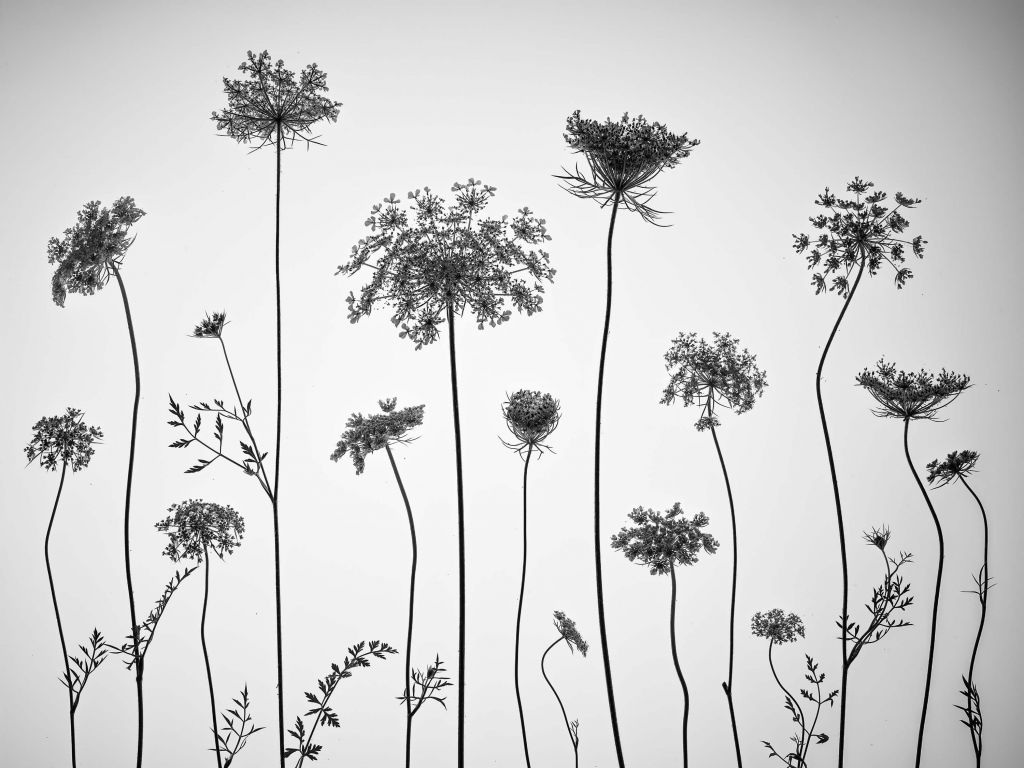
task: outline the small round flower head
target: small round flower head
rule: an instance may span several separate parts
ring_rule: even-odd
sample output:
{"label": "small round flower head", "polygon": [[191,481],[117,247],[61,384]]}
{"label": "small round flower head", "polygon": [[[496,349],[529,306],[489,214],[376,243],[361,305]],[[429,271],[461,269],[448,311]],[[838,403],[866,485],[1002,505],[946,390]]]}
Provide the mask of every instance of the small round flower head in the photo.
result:
{"label": "small round flower head", "polygon": [[902,288],[913,275],[904,265],[907,245],[916,257],[923,258],[925,241],[920,235],[908,240],[902,236],[910,224],[901,212],[915,207],[921,200],[906,197],[897,191],[895,195],[896,206],[891,208],[881,204],[888,198],[883,191],[870,191],[875,185],[857,177],[845,187],[854,197],[847,199],[837,198],[827,187],[814,203],[829,212],[810,217],[809,221],[820,234],[812,236],[805,234],[794,235],[794,248],[799,255],[810,249],[807,259],[809,269],[815,270],[812,280],[817,294],[833,290],[845,299],[850,289],[850,274],[864,263],[871,277],[877,274],[883,263],[888,263],[895,271],[896,288]]}
{"label": "small round flower head", "polygon": [[974,473],[976,464],[980,456],[976,451],[966,450],[964,451],[955,451],[947,455],[946,459],[940,462],[938,458],[928,463],[926,467],[929,471],[928,482],[938,488]]}
{"label": "small round flower head", "polygon": [[52,281],[52,299],[58,306],[63,307],[68,293],[91,295],[106,285],[115,269],[121,265],[124,255],[135,239],[128,235],[130,227],[146,214],[136,206],[132,197],[121,197],[111,208],[101,207],[98,201],[88,202],[77,215],[77,223],[64,231],[64,238],[51,238],[47,244],[48,262],[57,265]]}
{"label": "small round flower head", "polygon": [[702,512],[695,515],[691,520],[686,518],[678,501],[667,511],[663,513],[640,507],[634,509],[627,517],[636,524],[632,527],[623,527],[620,532],[612,536],[611,548],[621,550],[628,560],[639,563],[649,568],[652,575],[668,574],[674,565],[695,565],[701,550],[709,554],[716,552],[720,542],[701,530],[709,524],[709,518]]}
{"label": "small round flower head", "polygon": [[283,143],[293,144],[297,139],[316,144],[311,127],[323,120],[336,122],[341,104],[323,96],[328,90],[325,73],[314,63],[305,67],[297,80],[294,72],[286,69],[282,60],[273,63],[267,50],[258,55],[248,50],[246,60],[238,68],[248,78],[240,80],[223,79],[224,91],[229,99],[227,108],[211,116],[218,130],[242,144],[257,143],[256,149],[275,143],[279,137]]}
{"label": "small round flower head", "polygon": [[805,637],[805,631],[803,623],[800,617],[793,613],[787,615],[780,609],[776,608],[763,613],[758,611],[752,616],[751,627],[753,635],[771,640],[775,643],[786,643],[795,641],[797,636]]}
{"label": "small round flower head", "polygon": [[856,383],[866,389],[880,406],[872,411],[876,416],[908,420],[919,419],[934,420],[938,411],[952,403],[960,394],[970,386],[970,377],[943,370],[938,374],[925,371],[913,372],[897,371],[895,366],[880,360],[873,371],[867,368],[857,376]]}
{"label": "small round flower head", "polygon": [[519,390],[511,395],[502,408],[508,429],[515,438],[513,443],[501,441],[508,447],[520,453],[528,448],[541,449],[545,447],[544,442],[557,428],[561,416],[559,402],[549,394],[530,390]]}
{"label": "small round flower head", "polygon": [[764,372],[756,366],[756,356],[739,347],[739,340],[726,333],[714,332],[712,344],[697,338],[695,333],[679,334],[665,355],[666,367],[671,373],[670,381],[663,393],[661,404],[671,404],[678,396],[685,406],[697,404],[701,409],[701,415],[695,425],[699,432],[720,425],[715,412],[716,407],[726,407],[740,415],[751,409],[767,384]]}
{"label": "small round flower head", "polygon": [[83,421],[83,415],[80,410],[68,407],[64,415],[41,418],[33,427],[33,436],[24,450],[30,464],[38,458],[42,469],[55,471],[58,465],[69,465],[74,472],[87,467],[95,451],[93,445],[102,439],[103,433],[99,428],[87,426]]}
{"label": "small round flower head", "polygon": [[208,549],[222,559],[240,545],[245,529],[245,523],[241,515],[230,506],[191,499],[171,506],[168,510],[171,514],[154,527],[169,536],[169,542],[163,553],[175,562],[184,559],[202,561],[205,553]]}
{"label": "small round flower head", "polygon": [[391,445],[410,442],[411,438],[407,437],[407,433],[414,428],[422,425],[425,405],[421,405],[409,407],[395,411],[396,398],[377,401],[383,413],[365,417],[360,413],[352,414],[346,423],[347,427],[331,456],[331,460],[336,462],[348,453],[351,457],[357,474],[361,474],[365,468],[365,459],[371,453]]}
{"label": "small round flower head", "polygon": [[589,649],[588,643],[583,640],[577,629],[574,621],[567,617],[565,613],[561,611],[554,611],[554,624],[559,633],[566,640],[571,652],[575,646],[585,658]]}
{"label": "small round flower head", "polygon": [[617,198],[629,210],[639,213],[646,221],[653,223],[663,212],[654,209],[648,205],[657,192],[651,183],[662,170],[674,167],[699,144],[698,140],[671,133],[665,125],[657,122],[650,123],[641,115],[630,119],[627,113],[619,121],[585,119],[578,109],[567,118],[565,139],[570,149],[583,154],[589,167],[589,174],[584,174],[577,165],[573,173],[563,169],[564,175],[556,176],[565,183],[565,190],[580,198],[597,200],[603,207]]}
{"label": "small round flower head", "polygon": [[192,334],[196,338],[221,338],[226,321],[226,312],[207,314],[205,318],[196,325]]}
{"label": "small round flower head", "polygon": [[873,546],[884,552],[891,536],[891,531],[886,525],[880,529],[872,527],[871,531],[864,531],[863,536],[864,540],[869,546]]}

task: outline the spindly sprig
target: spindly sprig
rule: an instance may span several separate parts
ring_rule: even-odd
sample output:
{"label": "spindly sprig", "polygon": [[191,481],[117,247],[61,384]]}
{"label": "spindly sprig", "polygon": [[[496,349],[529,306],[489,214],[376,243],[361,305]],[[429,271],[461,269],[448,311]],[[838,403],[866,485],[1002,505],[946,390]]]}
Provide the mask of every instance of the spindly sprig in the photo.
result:
{"label": "spindly sprig", "polygon": [[377,401],[382,413],[364,416],[360,413],[351,414],[346,423],[347,428],[340,438],[334,451],[331,455],[331,460],[337,462],[347,454],[351,458],[357,474],[363,473],[367,456],[390,445],[407,443],[414,439],[407,434],[412,430],[422,425],[425,405],[418,405],[396,410],[397,398],[389,398]]}
{"label": "spindly sprig", "polygon": [[512,442],[501,440],[504,445],[520,454],[531,449],[540,452],[551,449],[544,441],[556,430],[561,418],[560,403],[552,395],[533,390],[519,390],[510,395],[501,408],[508,429],[514,438]]}
{"label": "spindly sprig", "polygon": [[72,711],[77,710],[81,696],[89,678],[101,665],[108,655],[109,646],[100,632],[95,627],[88,640],[89,645],[79,644],[82,657],[68,655],[69,666],[61,681],[70,691]]}
{"label": "spindly sprig", "polygon": [[180,587],[184,580],[194,573],[200,566],[196,565],[175,572],[174,577],[166,584],[162,593],[153,608],[137,629],[138,641],[138,651],[136,655],[133,639],[136,633],[127,634],[127,641],[118,646],[108,644],[107,647],[114,652],[126,657],[123,662],[130,671],[137,663],[143,661],[154,638],[157,627],[167,608],[170,600]]}
{"label": "spindly sprig", "polygon": [[33,435],[24,451],[30,464],[37,459],[44,470],[56,471],[59,466],[67,465],[75,472],[87,467],[95,452],[94,445],[102,440],[103,434],[99,428],[86,425],[83,420],[83,412],[69,406],[64,414],[57,416],[40,418],[33,427]]}
{"label": "spindly sprig", "polygon": [[923,370],[917,372],[897,371],[894,365],[887,363],[882,359],[876,365],[875,371],[867,368],[856,377],[856,383],[867,391],[880,406],[872,411],[876,416],[909,420],[926,419],[935,421],[937,412],[952,403],[970,384],[970,377],[943,370],[937,374]]}
{"label": "spindly sprig", "polygon": [[448,676],[444,664],[439,655],[435,655],[435,661],[427,666],[426,670],[412,669],[410,675],[410,693],[395,697],[400,701],[411,705],[410,716],[414,716],[426,701],[435,701],[446,709],[445,696],[440,695],[440,691],[452,685]]}
{"label": "spindly sprig", "polygon": [[239,753],[247,744],[249,737],[258,732],[264,730],[263,726],[256,727],[249,710],[251,704],[246,685],[240,693],[239,698],[233,699],[234,708],[229,708],[220,714],[225,724],[216,735],[219,748],[224,757],[223,768],[229,768]]}
{"label": "spindly sprig", "polygon": [[709,518],[701,511],[688,520],[681,506],[677,501],[671,508],[663,513],[641,507],[634,508],[627,517],[636,525],[630,527],[624,526],[619,533],[612,535],[612,548],[620,550],[628,560],[648,567],[652,575],[667,574],[674,565],[691,565],[697,562],[700,551],[712,554],[717,551],[719,544],[716,539],[702,530],[709,524]]}
{"label": "spindly sprig", "polygon": [[358,298],[351,292],[347,299],[351,323],[371,314],[375,305],[384,303],[393,309],[392,322],[401,329],[400,337],[409,339],[419,348],[436,340],[449,312],[459,316],[469,310],[480,328],[502,324],[512,318],[508,305],[529,315],[542,310],[543,281],[551,282],[556,272],[549,266],[549,255],[537,246],[550,239],[544,222],[524,206],[515,217],[490,218],[482,214],[497,189],[471,177],[466,184],[456,183],[451,187],[456,199],[450,203],[427,188],[409,192],[407,210],[393,193],[372,208],[366,223],[371,233],[353,246],[350,260],[337,269],[337,274],[353,275],[365,266],[372,270],[371,280],[362,288]]}
{"label": "spindly sprig", "polygon": [[642,114],[631,118],[625,113],[620,120],[607,119],[603,122],[582,117],[577,109],[567,118],[565,139],[571,151],[583,154],[590,172],[583,172],[577,165],[572,172],[563,168],[563,174],[555,177],[562,181],[564,189],[579,198],[597,200],[602,207],[617,200],[629,210],[638,213],[648,222],[653,223],[664,213],[651,207],[650,203],[656,193],[652,182],[663,170],[673,168],[701,142],[688,138],[686,133],[676,135],[660,122],[648,122]]}
{"label": "spindly sprig", "polygon": [[911,270],[904,266],[907,247],[917,258],[923,258],[925,241],[920,235],[908,240],[903,236],[910,223],[901,212],[915,207],[920,201],[895,192],[896,205],[890,208],[883,204],[887,199],[887,194],[881,190],[871,191],[875,184],[856,178],[845,187],[853,198],[838,198],[827,187],[814,203],[829,212],[810,217],[809,221],[818,234],[794,234],[794,248],[799,255],[810,249],[807,256],[808,268],[814,270],[812,281],[817,294],[832,290],[845,298],[850,290],[850,275],[864,265],[871,276],[876,275],[885,262],[895,270],[895,285],[901,289],[913,275]]}
{"label": "spindly sprig", "polygon": [[958,479],[962,481],[966,477],[974,473],[979,454],[974,451],[967,450],[963,451],[954,451],[948,454],[946,458],[941,461],[937,459],[931,461],[926,466],[929,472],[927,481],[936,488],[940,488]]}
{"label": "spindly sprig", "polygon": [[168,535],[169,541],[163,553],[175,563],[187,558],[201,563],[208,549],[222,559],[233,552],[241,542],[245,529],[244,519],[232,506],[190,499],[173,505],[167,510],[172,514],[156,524],[157,530]]}

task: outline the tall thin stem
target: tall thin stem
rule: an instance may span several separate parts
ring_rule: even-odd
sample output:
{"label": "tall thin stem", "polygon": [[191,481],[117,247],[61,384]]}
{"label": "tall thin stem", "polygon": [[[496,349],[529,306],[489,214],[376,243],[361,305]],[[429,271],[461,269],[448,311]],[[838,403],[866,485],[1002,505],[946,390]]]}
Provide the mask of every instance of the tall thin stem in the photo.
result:
{"label": "tall thin stem", "polygon": [[279,122],[276,133],[276,184],[275,207],[275,274],[276,330],[277,396],[277,410],[274,478],[272,502],[274,545],[275,593],[276,622],[279,759],[280,768],[285,768],[284,745],[285,730],[284,722],[283,658],[279,518],[279,484],[282,426],[282,358],[280,248],[281,159],[282,149],[282,127]]}
{"label": "tall thin stem", "polygon": [[[574,736],[573,730],[568,719],[564,705],[557,691],[547,676],[544,664],[548,653],[560,642],[566,639],[561,636],[546,649],[542,655],[540,664],[542,675],[555,697],[561,710],[565,724],[570,740],[573,745],[575,756],[575,767],[579,768],[578,745],[577,737]],[[570,644],[566,640],[566,645]]]}
{"label": "tall thin stem", "polygon": [[77,767],[76,752],[75,713],[75,702],[72,687],[72,681],[66,643],[63,630],[54,583],[49,553],[50,538],[66,475],[67,461],[62,464],[60,479],[44,542],[44,556],[57,626],[62,652],[62,657],[65,668],[68,693],[72,768]]}
{"label": "tall thin stem", "polygon": [[727,681],[722,684],[727,699],[732,729],[737,765],[742,768],[742,759],[733,699],[733,680],[735,641],[735,622],[738,566],[737,527],[734,502],[729,478],[720,445],[714,425],[712,424],[711,431],[724,478],[730,509],[732,536],[732,573],[729,626],[729,645],[728,676]]}
{"label": "tall thin stem", "polygon": [[796,711],[794,716],[798,718],[797,722],[801,729],[800,743],[797,745],[798,751],[797,761],[801,759],[799,755],[802,751],[804,743],[808,738],[806,726],[806,718],[797,698],[793,696],[783,684],[778,676],[773,663],[772,650],[775,643],[773,638],[769,643],[768,655],[769,665],[773,676],[778,686],[782,691],[788,700],[792,701]]}
{"label": "tall thin stem", "polygon": [[849,612],[849,580],[845,533],[836,467],[824,407],[821,384],[824,365],[834,339],[863,275],[867,260],[862,256],[854,283],[848,293],[824,348],[817,368],[815,385],[818,408],[824,437],[834,495],[840,546],[842,577],[842,610],[841,615],[844,628],[841,637],[842,660],[841,673],[838,747],[838,767],[842,768],[844,763],[846,710],[847,695],[848,659],[847,635],[845,628]]}
{"label": "tall thin stem", "polygon": [[412,554],[411,558],[406,648],[405,657],[405,686],[406,720],[405,764],[407,768],[411,765],[411,743],[413,714],[410,684],[415,592],[416,575],[418,558],[418,551],[415,527],[410,502],[389,444],[384,446],[386,451],[406,509],[410,530]]}
{"label": "tall thin stem", "polygon": [[911,459],[908,439],[910,419],[904,419],[904,446],[907,462],[927,505],[935,527],[938,541],[938,563],[937,567],[931,621],[928,658],[922,709],[915,759],[915,768],[920,768],[925,726],[926,722],[936,638],[936,630],[944,557],[944,540],[940,522],[930,498]]}
{"label": "tall thin stem", "polygon": [[528,470],[533,447],[532,443],[528,448],[528,452],[524,463],[523,482],[523,523],[522,527],[523,539],[522,550],[523,551],[521,581],[517,613],[515,638],[514,683],[522,734],[526,764],[528,768],[531,764],[519,680],[521,623],[526,581],[527,557],[527,490]]}
{"label": "tall thin stem", "polygon": [[[967,681],[968,695],[974,690],[974,670],[981,639],[985,624],[987,612],[987,604],[989,581],[988,553],[989,549],[989,530],[987,514],[981,500],[971,486],[967,483],[966,478],[961,475],[960,479],[977,503],[982,516],[984,537],[983,550],[983,563],[979,579],[979,598],[981,605],[981,615],[971,657]],[[983,745],[981,732],[975,733],[975,729],[971,727],[972,743],[976,757],[976,767],[980,768]]]}
{"label": "tall thin stem", "polygon": [[605,616],[602,568],[602,547],[604,543],[601,532],[600,516],[601,421],[603,398],[603,383],[611,315],[613,282],[612,261],[612,247],[614,230],[621,193],[616,192],[613,201],[607,239],[606,278],[606,303],[599,364],[596,404],[594,514],[594,541],[596,589],[600,640],[612,730],[617,760],[619,768],[625,768],[615,703]]}
{"label": "tall thin stem", "polygon": [[457,372],[453,307],[449,304],[447,308],[454,432],[455,440],[459,570],[459,636],[458,643],[459,659],[458,663],[457,768],[464,768],[465,716],[466,594],[465,567],[465,530],[461,431],[458,393]]}
{"label": "tall thin stem", "polygon": [[215,701],[214,687],[212,677],[212,673],[206,641],[205,629],[209,594],[209,559],[208,548],[204,546],[204,590],[200,629],[200,636],[206,671],[210,700],[213,735],[218,768],[222,768],[223,764],[221,755],[220,744],[217,734],[217,709]]}
{"label": "tall thin stem", "polygon": [[135,662],[137,702],[137,751],[136,768],[142,768],[144,721],[143,683],[144,661],[140,652],[140,630],[137,620],[131,571],[130,550],[130,517],[131,499],[141,387],[139,360],[135,333],[127,293],[118,267],[115,263],[112,270],[121,294],[126,320],[133,360],[135,384],[125,498],[125,506],[123,532],[126,579],[133,641],[133,658]]}
{"label": "tall thin stem", "polygon": [[674,564],[670,564],[671,588],[670,620],[669,624],[671,651],[676,672],[683,691],[684,700],[682,737],[683,747],[683,768],[688,768],[688,729],[689,697],[688,688],[679,663],[676,636],[676,605],[677,583]]}

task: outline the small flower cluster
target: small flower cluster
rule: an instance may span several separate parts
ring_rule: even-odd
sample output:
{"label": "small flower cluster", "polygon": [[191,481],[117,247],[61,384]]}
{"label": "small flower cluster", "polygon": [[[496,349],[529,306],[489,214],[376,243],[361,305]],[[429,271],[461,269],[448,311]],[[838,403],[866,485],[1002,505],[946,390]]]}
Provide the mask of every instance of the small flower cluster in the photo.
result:
{"label": "small flower cluster", "polygon": [[174,563],[187,558],[202,562],[205,552],[211,550],[222,559],[233,551],[241,542],[245,529],[245,523],[241,515],[230,506],[192,499],[173,505],[167,510],[172,514],[155,525],[158,531],[168,534],[170,540],[164,552]]}
{"label": "small flower cluster", "polygon": [[685,406],[696,404],[702,408],[702,415],[695,424],[698,432],[720,425],[714,411],[716,406],[728,408],[740,414],[750,410],[767,385],[765,373],[756,366],[756,356],[739,347],[739,340],[726,333],[714,332],[712,344],[692,333],[683,333],[676,338],[665,355],[666,367],[671,373],[670,381],[664,391],[661,403],[669,405],[677,398],[681,398]]}
{"label": "small flower cluster", "polygon": [[884,552],[891,536],[891,531],[888,526],[884,526],[880,529],[872,527],[871,531],[864,531],[863,536],[864,540],[869,546],[873,546]]}
{"label": "small flower cluster", "polygon": [[544,447],[543,443],[556,429],[561,419],[559,402],[550,394],[529,390],[519,390],[511,395],[502,408],[508,429],[516,439],[515,443],[502,442],[508,447],[520,453],[527,448],[539,449]]}
{"label": "small flower cluster", "polygon": [[407,433],[414,428],[422,425],[425,405],[421,405],[409,407],[396,411],[397,398],[377,401],[383,413],[365,417],[360,413],[352,414],[346,423],[347,430],[343,433],[330,460],[337,462],[348,453],[351,457],[357,474],[361,474],[365,468],[365,460],[368,455],[389,445],[410,442]]}
{"label": "small flower cluster", "polygon": [[196,338],[221,338],[226,321],[226,312],[207,314],[205,318],[196,325],[193,331],[192,336]]}
{"label": "small flower cluster", "polygon": [[95,451],[93,445],[102,439],[104,433],[98,428],[84,424],[82,411],[69,407],[64,415],[41,418],[33,427],[33,436],[24,450],[30,464],[38,458],[42,469],[56,471],[58,464],[70,466],[73,472],[87,467]]}
{"label": "small flower cluster", "polygon": [[636,526],[622,528],[619,533],[612,536],[612,549],[621,550],[630,563],[638,561],[649,568],[652,575],[668,574],[676,565],[691,565],[696,563],[701,550],[709,554],[716,552],[720,542],[701,530],[709,524],[709,518],[702,512],[697,514],[691,519],[686,518],[679,502],[663,513],[641,507],[635,508],[628,516]]}
{"label": "small flower cluster", "polygon": [[775,643],[786,643],[795,641],[798,637],[805,637],[805,631],[803,623],[800,617],[794,613],[786,614],[780,609],[776,608],[763,613],[759,611],[754,614],[751,621],[751,629],[754,636],[765,638]]}
{"label": "small flower cluster", "polygon": [[559,633],[572,651],[574,647],[579,650],[585,658],[589,649],[588,643],[584,641],[577,629],[574,621],[568,617],[561,611],[554,611],[554,624]]}
{"label": "small flower cluster", "polygon": [[958,479],[962,479],[967,476],[974,473],[976,464],[980,456],[976,451],[966,450],[951,452],[941,463],[937,458],[926,465],[929,471],[928,482],[938,487],[942,487]]}
{"label": "small flower cluster", "polygon": [[915,419],[935,419],[937,412],[951,403],[971,385],[969,376],[948,372],[944,368],[938,375],[925,371],[913,372],[897,371],[895,366],[880,359],[874,371],[867,368],[856,377],[856,383],[864,388],[881,406],[873,411],[876,416],[908,420]]}

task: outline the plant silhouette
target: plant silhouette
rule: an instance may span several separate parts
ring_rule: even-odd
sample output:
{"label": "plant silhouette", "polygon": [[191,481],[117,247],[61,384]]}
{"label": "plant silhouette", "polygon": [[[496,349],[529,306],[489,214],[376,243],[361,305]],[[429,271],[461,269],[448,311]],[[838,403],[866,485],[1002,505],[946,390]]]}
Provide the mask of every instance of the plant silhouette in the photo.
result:
{"label": "plant silhouette", "polygon": [[583,639],[577,629],[574,621],[567,617],[563,611],[555,611],[553,623],[559,634],[558,638],[548,646],[541,656],[540,664],[542,675],[555,697],[561,711],[567,732],[574,751],[574,767],[579,768],[579,719],[569,721],[562,699],[548,677],[545,668],[545,661],[548,653],[560,643],[564,641],[571,654],[576,649],[580,651],[581,655],[586,657],[589,647]]}

